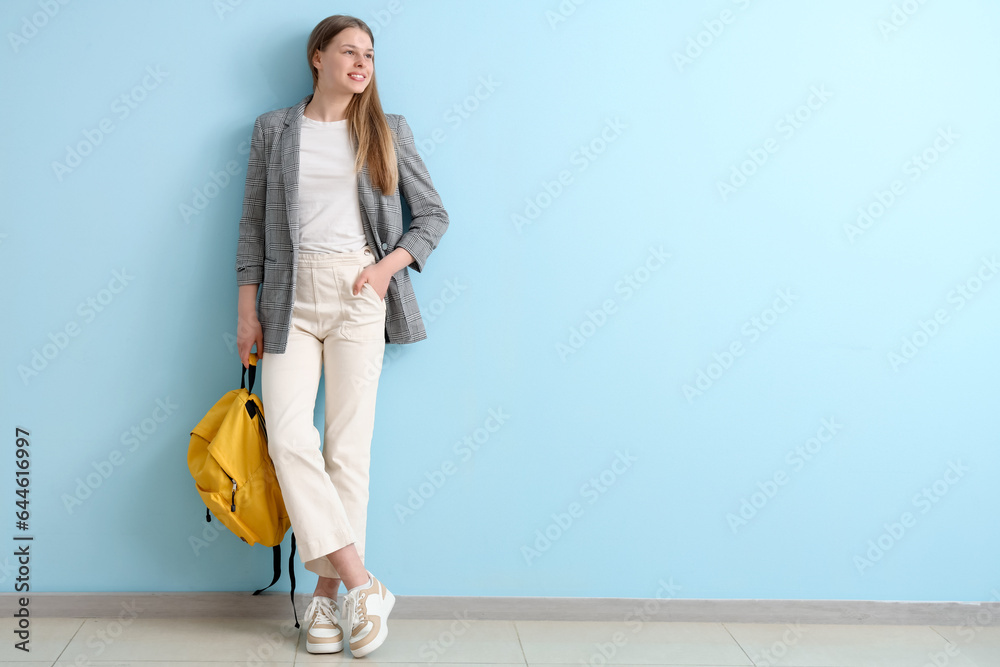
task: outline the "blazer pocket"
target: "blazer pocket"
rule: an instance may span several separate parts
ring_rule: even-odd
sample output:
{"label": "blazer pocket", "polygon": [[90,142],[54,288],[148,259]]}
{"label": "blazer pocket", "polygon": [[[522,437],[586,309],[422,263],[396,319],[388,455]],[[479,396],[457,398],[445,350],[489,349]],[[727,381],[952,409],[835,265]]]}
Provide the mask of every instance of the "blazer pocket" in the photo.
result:
{"label": "blazer pocket", "polygon": [[293,255],[292,251],[277,248],[270,244],[265,250],[265,259],[275,263],[289,265],[291,265],[293,261]]}
{"label": "blazer pocket", "polygon": [[280,288],[289,291],[292,284],[292,263],[280,261],[265,257],[263,264],[263,274],[262,283],[264,287],[271,289]]}

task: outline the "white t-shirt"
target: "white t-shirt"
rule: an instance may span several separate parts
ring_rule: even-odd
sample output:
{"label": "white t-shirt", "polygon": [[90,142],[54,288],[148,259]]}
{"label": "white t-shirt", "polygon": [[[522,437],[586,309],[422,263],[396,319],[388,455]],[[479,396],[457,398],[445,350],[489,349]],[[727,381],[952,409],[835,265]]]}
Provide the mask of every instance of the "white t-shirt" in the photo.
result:
{"label": "white t-shirt", "polygon": [[358,178],[353,168],[355,152],[350,140],[347,119],[330,122],[317,121],[303,116],[301,126],[299,165],[300,253],[319,253],[353,251],[364,247],[367,242],[362,223],[358,189]]}

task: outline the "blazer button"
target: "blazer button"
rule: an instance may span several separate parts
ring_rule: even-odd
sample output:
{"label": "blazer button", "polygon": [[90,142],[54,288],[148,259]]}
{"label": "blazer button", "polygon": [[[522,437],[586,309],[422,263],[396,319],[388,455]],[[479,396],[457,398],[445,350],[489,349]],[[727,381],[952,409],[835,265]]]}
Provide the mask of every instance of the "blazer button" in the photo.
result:
{"label": "blazer button", "polygon": [[381,246],[383,250],[385,250],[389,247],[388,246],[386,242],[382,242]]}

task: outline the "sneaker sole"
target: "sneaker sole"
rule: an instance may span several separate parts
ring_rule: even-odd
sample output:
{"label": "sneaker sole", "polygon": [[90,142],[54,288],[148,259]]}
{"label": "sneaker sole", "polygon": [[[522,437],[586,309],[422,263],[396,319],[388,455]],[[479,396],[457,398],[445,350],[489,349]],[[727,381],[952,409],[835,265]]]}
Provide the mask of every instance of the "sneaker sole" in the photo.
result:
{"label": "sneaker sole", "polygon": [[387,604],[378,633],[372,642],[361,648],[356,652],[352,649],[352,655],[355,657],[364,657],[382,645],[387,637],[388,632],[387,619],[395,603],[395,596],[387,590],[387,596],[386,598]]}
{"label": "sneaker sole", "polygon": [[307,637],[306,647],[308,652],[314,654],[322,654],[339,652],[343,650],[343,640],[335,643],[322,643],[316,644],[309,642]]}

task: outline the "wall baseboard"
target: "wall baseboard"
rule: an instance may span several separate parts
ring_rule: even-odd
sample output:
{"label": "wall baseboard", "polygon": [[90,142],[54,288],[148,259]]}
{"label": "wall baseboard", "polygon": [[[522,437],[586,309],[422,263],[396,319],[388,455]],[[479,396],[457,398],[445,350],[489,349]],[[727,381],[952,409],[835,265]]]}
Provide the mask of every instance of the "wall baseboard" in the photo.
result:
{"label": "wall baseboard", "polygon": [[[392,617],[402,619],[528,620],[593,621],[646,621],[897,625],[1000,626],[1000,602],[933,602],[842,600],[736,600],[657,598],[594,598],[398,596]],[[34,618],[58,617],[113,618],[135,610],[142,618],[212,617],[293,618],[289,593],[266,592],[256,596],[249,592],[137,592],[133,593],[32,593],[28,595],[30,613]],[[296,605],[300,621],[312,594],[296,593]],[[20,594],[0,593],[6,609],[17,609]]]}

